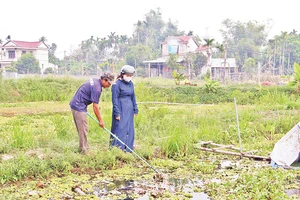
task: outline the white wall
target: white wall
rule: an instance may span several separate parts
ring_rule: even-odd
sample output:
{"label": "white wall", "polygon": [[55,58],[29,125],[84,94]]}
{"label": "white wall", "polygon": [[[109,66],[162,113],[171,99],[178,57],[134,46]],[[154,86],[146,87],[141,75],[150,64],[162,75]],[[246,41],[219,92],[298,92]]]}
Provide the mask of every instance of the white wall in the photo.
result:
{"label": "white wall", "polygon": [[170,38],[165,45],[164,43],[162,49],[162,54],[163,56],[167,56],[169,54],[168,51],[168,47],[169,45],[174,46],[178,45],[179,49],[179,54],[185,54],[189,52],[195,52],[195,51],[198,47],[194,40],[191,37],[188,44],[180,44],[180,40],[176,38]]}
{"label": "white wall", "polygon": [[[32,52],[32,53],[37,60],[39,61],[39,64],[41,71],[42,74],[44,70],[49,67],[53,67],[53,65],[49,65],[48,54],[48,49],[44,48],[41,48],[36,50],[34,49],[17,49],[15,52],[15,58],[13,59],[9,59],[8,56],[8,51],[11,49],[5,49],[5,52],[3,52],[2,60],[3,62],[6,61],[5,63],[6,63],[9,61],[17,61],[22,55],[22,51],[26,51],[26,53],[28,53]],[[13,49],[12,49],[10,50],[15,50]],[[5,65],[9,66],[7,64]]]}
{"label": "white wall", "polygon": [[195,42],[192,38],[190,38],[189,43],[187,45],[187,52],[195,52],[195,51],[198,47]]}
{"label": "white wall", "polygon": [[40,67],[41,69],[41,73],[43,73],[45,69],[49,67],[48,64],[49,66],[48,57],[48,50],[46,49],[37,49],[39,50],[35,51],[35,53],[34,53],[36,58],[39,62]]}

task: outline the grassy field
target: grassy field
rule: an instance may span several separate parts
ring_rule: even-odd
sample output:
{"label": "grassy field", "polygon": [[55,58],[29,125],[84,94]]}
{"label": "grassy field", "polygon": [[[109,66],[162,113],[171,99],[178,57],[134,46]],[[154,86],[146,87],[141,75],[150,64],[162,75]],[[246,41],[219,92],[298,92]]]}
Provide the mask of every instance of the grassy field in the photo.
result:
{"label": "grassy field", "polygon": [[[217,88],[216,92],[207,91],[204,82],[195,87],[187,86],[175,86],[172,80],[156,79],[135,79],[137,100],[139,104],[139,114],[135,119],[136,136],[135,141],[135,151],[167,176],[166,180],[193,180],[193,186],[188,190],[182,185],[173,191],[159,190],[155,193],[151,187],[165,188],[152,181],[155,172],[133,155],[109,148],[109,134],[102,129],[93,121],[89,119],[89,141],[92,153],[89,158],[78,153],[78,137],[68,103],[78,86],[85,81],[68,78],[57,79],[50,77],[42,79],[38,78],[14,80],[1,80],[0,109],[0,151],[1,155],[0,170],[0,181],[2,185],[0,196],[4,199],[60,199],[70,197],[80,199],[95,199],[95,188],[105,182],[115,185],[114,192],[117,188],[115,180],[151,181],[142,189],[150,194],[149,199],[189,199],[196,193],[203,192],[213,199],[293,199],[285,194],[286,190],[298,188],[299,182],[299,172],[295,170],[272,169],[266,161],[256,161],[244,158],[201,151],[194,146],[200,141],[212,141],[216,143],[239,147],[235,108],[233,98],[237,98],[237,104],[243,151],[254,150],[256,155],[269,156],[276,142],[296,124],[300,121],[299,110],[300,105],[299,96],[289,86],[260,88],[256,86],[242,85],[230,85]],[[111,122],[111,98],[109,89],[103,92],[100,107],[106,127],[110,130]],[[104,199],[126,199],[126,194],[109,192]],[[86,195],[75,193],[73,188],[79,185]],[[231,166],[225,169],[221,167],[224,161],[230,161]],[[131,197],[137,199],[145,194],[133,193]],[[92,108],[88,111],[93,115]],[[198,180],[202,184],[195,184]]]}

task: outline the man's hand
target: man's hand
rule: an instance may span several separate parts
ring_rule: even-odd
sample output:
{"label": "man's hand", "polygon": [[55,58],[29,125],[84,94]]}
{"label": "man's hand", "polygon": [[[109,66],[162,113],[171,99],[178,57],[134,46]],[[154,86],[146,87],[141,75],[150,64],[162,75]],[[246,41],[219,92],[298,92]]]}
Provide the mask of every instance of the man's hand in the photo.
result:
{"label": "man's hand", "polygon": [[102,118],[99,122],[99,126],[102,128],[104,128],[104,122]]}
{"label": "man's hand", "polygon": [[98,104],[94,103],[93,104],[93,109],[96,116],[99,122],[99,126],[102,128],[104,128],[104,122],[101,116],[98,106]]}
{"label": "man's hand", "polygon": [[117,116],[116,119],[118,121],[120,121],[120,116]]}

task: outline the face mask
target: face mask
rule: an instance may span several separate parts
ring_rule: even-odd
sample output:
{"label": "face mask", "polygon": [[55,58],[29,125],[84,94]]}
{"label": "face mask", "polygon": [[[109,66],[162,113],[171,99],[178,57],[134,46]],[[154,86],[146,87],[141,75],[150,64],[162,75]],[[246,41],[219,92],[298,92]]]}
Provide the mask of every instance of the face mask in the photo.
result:
{"label": "face mask", "polygon": [[130,82],[132,79],[133,78],[125,75],[124,74],[123,78],[126,82]]}

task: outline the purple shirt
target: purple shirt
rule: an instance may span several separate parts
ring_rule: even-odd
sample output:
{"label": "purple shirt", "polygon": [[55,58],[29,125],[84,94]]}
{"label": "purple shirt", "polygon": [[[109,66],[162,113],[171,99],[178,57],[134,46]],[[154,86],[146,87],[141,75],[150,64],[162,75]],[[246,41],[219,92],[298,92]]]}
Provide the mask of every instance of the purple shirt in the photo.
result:
{"label": "purple shirt", "polygon": [[82,112],[87,112],[87,106],[91,104],[91,103],[95,103],[98,104],[102,90],[101,80],[100,79],[92,78],[90,80],[81,85],[74,95],[71,101],[70,102],[70,107],[75,110]]}

